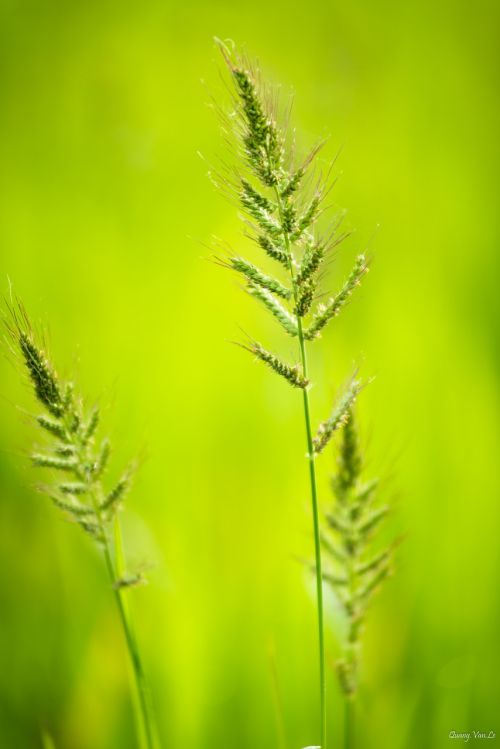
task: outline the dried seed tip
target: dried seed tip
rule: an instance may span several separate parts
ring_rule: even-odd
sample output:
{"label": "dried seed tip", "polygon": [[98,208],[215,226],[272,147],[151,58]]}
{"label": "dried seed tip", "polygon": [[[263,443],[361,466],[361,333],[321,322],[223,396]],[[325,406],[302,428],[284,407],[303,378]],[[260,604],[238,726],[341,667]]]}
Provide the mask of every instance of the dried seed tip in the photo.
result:
{"label": "dried seed tip", "polygon": [[292,386],[300,388],[306,388],[310,382],[302,376],[302,368],[298,365],[290,365],[282,361],[275,355],[267,350],[259,344],[255,343],[250,346],[243,346],[249,351],[255,355],[259,359],[268,365],[271,369],[289,382]]}
{"label": "dried seed tip", "polygon": [[284,299],[289,299],[291,296],[291,291],[284,286],[281,282],[262,272],[253,264],[239,257],[233,257],[229,262],[232,268],[245,276],[248,281],[258,286],[262,287]]}
{"label": "dried seed tip", "polygon": [[39,467],[43,467],[65,471],[74,471],[77,466],[76,460],[74,458],[56,457],[48,456],[40,454],[33,454],[31,458],[34,466]]}
{"label": "dried seed tip", "polygon": [[356,399],[362,388],[361,382],[354,379],[335,407],[330,417],[320,424],[316,436],[313,441],[314,447],[314,451],[317,455],[322,452],[336,431],[346,424],[352,407]]}
{"label": "dried seed tip", "polygon": [[58,487],[62,494],[77,495],[81,495],[87,493],[88,489],[88,485],[84,483],[80,482],[74,482],[70,483],[64,483],[59,485]]}
{"label": "dried seed tip", "polygon": [[250,282],[248,289],[250,294],[260,300],[264,305],[278,321],[289,335],[293,337],[298,335],[297,319],[285,309],[279,301],[265,288],[259,287]]}
{"label": "dried seed tip", "polygon": [[69,440],[65,427],[62,423],[48,418],[42,415],[37,417],[37,421],[40,427],[41,427],[51,434],[57,437],[64,442],[68,442]]}
{"label": "dried seed tip", "polygon": [[365,256],[360,254],[357,259],[356,263],[346,282],[336,296],[331,298],[326,304],[319,305],[312,322],[305,334],[306,340],[312,340],[316,338],[324,327],[330,322],[330,320],[337,316],[342,308],[347,302],[353,291],[360,283],[361,279],[366,273],[368,269]]}
{"label": "dried seed tip", "polygon": [[37,399],[42,403],[53,416],[59,417],[63,410],[63,400],[56,374],[46,357],[41,349],[39,349],[30,336],[24,330],[18,330],[18,343],[33,385]]}
{"label": "dried seed tip", "polygon": [[90,416],[87,424],[84,429],[82,440],[84,444],[85,444],[92,438],[96,431],[99,423],[100,415],[100,411],[96,406],[93,410]]}
{"label": "dried seed tip", "polygon": [[277,243],[264,234],[261,234],[255,239],[259,245],[266,253],[270,257],[288,268],[289,260],[289,255],[284,245]]}

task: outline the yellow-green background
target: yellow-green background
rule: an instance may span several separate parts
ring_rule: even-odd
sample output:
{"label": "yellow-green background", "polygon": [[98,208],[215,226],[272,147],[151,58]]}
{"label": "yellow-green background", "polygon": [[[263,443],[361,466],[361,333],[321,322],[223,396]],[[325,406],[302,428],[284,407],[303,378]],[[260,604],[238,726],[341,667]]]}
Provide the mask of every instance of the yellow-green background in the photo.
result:
{"label": "yellow-green background", "polygon": [[[395,507],[391,533],[407,532],[394,577],[376,600],[366,632],[359,747],[393,749],[449,746],[449,731],[500,730],[499,475],[498,195],[500,110],[498,102],[498,6],[492,2],[239,2],[2,1],[0,13],[0,280],[6,294],[9,277],[36,320],[47,322],[61,374],[76,371],[83,391],[109,405],[104,415],[115,446],[115,469],[137,452],[146,457],[124,517],[131,563],[151,565],[149,585],[133,592],[135,615],[166,749],[266,749],[277,746],[268,650],[274,647],[290,749],[317,743],[317,660],[313,585],[296,557],[312,555],[301,403],[298,394],[227,342],[240,336],[239,326],[285,354],[293,356],[293,346],[239,288],[234,277],[206,261],[211,235],[222,237],[257,260],[257,251],[243,240],[236,213],[212,188],[198,150],[211,162],[223,153],[217,123],[207,104],[211,91],[221,92],[212,35],[233,38],[259,59],[268,77],[296,93],[294,118],[303,147],[329,133],[328,159],[343,145],[334,203],[349,208],[348,225],[358,230],[331,269],[330,286],[338,284],[357,250],[369,245],[376,261],[357,299],[316,345],[312,397],[315,422],[322,417],[356,361],[377,380],[363,395],[360,410],[372,473],[381,472]],[[0,745],[8,749],[38,748],[42,727],[53,733],[58,749],[127,749],[135,746],[122,637],[101,560],[89,540],[35,493],[27,453],[34,436],[31,393],[5,358],[0,366]],[[342,712],[335,676],[329,668],[330,749],[339,746]],[[328,664],[338,656],[338,617],[328,598]],[[322,506],[328,505],[327,479],[334,457],[328,450],[319,463]]]}

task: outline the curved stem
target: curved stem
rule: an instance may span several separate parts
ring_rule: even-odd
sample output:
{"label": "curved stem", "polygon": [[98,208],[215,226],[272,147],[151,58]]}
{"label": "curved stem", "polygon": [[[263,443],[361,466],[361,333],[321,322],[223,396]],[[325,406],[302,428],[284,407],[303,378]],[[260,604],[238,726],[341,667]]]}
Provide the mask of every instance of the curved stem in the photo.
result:
{"label": "curved stem", "polygon": [[[303,388],[303,402],[309,470],[314,537],[317,605],[319,656],[320,702],[320,723],[321,745],[322,749],[326,749],[326,688],[323,610],[323,587],[320,532],[316,473],[308,390]],[[298,338],[303,375],[307,380],[308,370],[306,344],[301,317],[297,315]],[[296,306],[298,301],[298,292],[294,272],[290,238],[287,232],[284,232],[285,245],[289,260],[289,270],[294,300]],[[283,206],[281,197],[277,188],[274,188],[281,222],[283,225]]]}
{"label": "curved stem", "polygon": [[107,570],[114,589],[115,599],[117,604],[132,668],[138,701],[139,714],[138,718],[139,728],[142,735],[142,743],[146,749],[154,749],[155,745],[153,731],[153,724],[150,707],[148,689],[139,649],[132,624],[125,591],[116,585],[117,581],[121,578],[124,572],[124,561],[121,531],[118,516],[115,520],[115,565],[113,562],[109,541],[105,535],[104,546],[104,554]]}

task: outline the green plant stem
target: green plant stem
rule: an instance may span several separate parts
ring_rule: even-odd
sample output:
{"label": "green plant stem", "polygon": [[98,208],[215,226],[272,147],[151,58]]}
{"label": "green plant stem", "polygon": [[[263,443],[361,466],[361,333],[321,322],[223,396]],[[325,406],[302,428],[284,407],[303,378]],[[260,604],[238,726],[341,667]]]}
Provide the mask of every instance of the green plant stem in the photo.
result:
{"label": "green plant stem", "polygon": [[349,698],[345,698],[345,709],[344,716],[345,714],[344,729],[344,749],[354,749],[354,701]]}
{"label": "green plant stem", "polygon": [[[322,569],[319,518],[315,462],[313,446],[308,391],[304,387],[303,392],[303,402],[306,431],[312,507],[314,534],[316,581],[319,649],[320,691],[321,739],[321,748],[326,749],[326,688],[324,642]],[[302,332],[301,318],[298,318],[299,336],[303,375],[307,380],[307,358],[304,338]]]}
{"label": "green plant stem", "polygon": [[[323,586],[320,531],[315,459],[310,413],[309,396],[307,388],[303,388],[303,399],[304,417],[306,429],[307,453],[309,468],[314,537],[317,605],[319,656],[320,702],[320,725],[321,745],[322,749],[326,749],[326,686],[324,640]],[[303,377],[307,380],[308,372],[307,353],[301,317],[297,315],[298,336]],[[295,304],[298,304],[298,294],[292,260],[290,239],[288,233],[284,231],[284,239],[289,261],[289,270]],[[279,191],[275,188],[276,197],[280,219],[283,226],[283,206]]]}
{"label": "green plant stem", "polygon": [[150,709],[147,685],[141,657],[133,628],[124,590],[115,585],[123,574],[123,549],[119,519],[115,518],[115,563],[114,565],[109,541],[106,535],[104,542],[104,555],[107,569],[113,587],[128,650],[134,678],[136,692],[138,696],[139,714],[139,725],[143,733],[143,742],[145,749],[154,749],[155,745],[153,735],[153,723]]}

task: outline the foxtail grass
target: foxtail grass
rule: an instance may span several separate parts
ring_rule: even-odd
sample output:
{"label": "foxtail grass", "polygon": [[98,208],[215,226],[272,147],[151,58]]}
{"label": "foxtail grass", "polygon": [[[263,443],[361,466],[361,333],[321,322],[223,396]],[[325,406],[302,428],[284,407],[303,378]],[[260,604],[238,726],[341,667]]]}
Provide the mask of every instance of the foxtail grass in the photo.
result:
{"label": "foxtail grass", "polygon": [[389,513],[390,505],[377,503],[379,479],[366,480],[363,475],[364,461],[354,411],[350,408],[340,437],[336,471],[330,480],[335,502],[325,518],[321,540],[328,562],[328,569],[323,569],[323,579],[333,590],[345,616],[346,633],[342,647],[343,654],[336,667],[340,687],[345,700],[344,749],[353,749],[355,742],[355,708],[359,685],[361,636],[372,597],[392,573],[394,552],[397,542],[381,548],[373,548],[373,539]]}
{"label": "foxtail grass", "polygon": [[220,41],[219,46],[228,69],[231,81],[231,110],[227,115],[221,110],[224,135],[232,137],[239,165],[211,175],[214,182],[239,205],[249,235],[264,256],[273,261],[275,273],[271,275],[253,263],[237,255],[219,260],[241,278],[248,292],[269,314],[286,335],[296,342],[297,362],[288,362],[253,338],[241,345],[251,354],[300,393],[303,408],[314,537],[319,661],[319,736],[322,749],[327,747],[327,728],[322,553],[316,470],[316,459],[337,432],[345,426],[362,386],[361,380],[352,379],[328,416],[314,430],[311,416],[308,350],[345,308],[368,270],[367,258],[362,253],[356,258],[351,272],[334,293],[324,296],[320,282],[331,253],[348,234],[340,230],[341,216],[337,214],[323,233],[318,227],[331,184],[315,171],[315,161],[321,146],[315,146],[303,160],[297,158],[285,126],[281,125],[276,93],[263,83],[257,70],[245,58]]}
{"label": "foxtail grass", "polygon": [[142,581],[141,574],[129,574],[126,569],[120,520],[119,514],[124,500],[131,486],[135,465],[126,466],[117,482],[107,485],[106,472],[111,454],[111,445],[107,438],[98,439],[101,416],[99,407],[88,408],[71,381],[62,381],[58,376],[43,336],[36,333],[23,305],[17,301],[8,304],[5,322],[9,347],[22,372],[28,375],[40,412],[35,418],[39,432],[44,438],[44,446],[31,452],[31,462],[34,468],[44,471],[49,477],[47,481],[38,485],[39,489],[67,519],[78,526],[101,550],[118,610],[133,675],[133,699],[136,710],[138,742],[142,749],[157,749],[157,740],[148,686],[129,608],[128,590]]}

